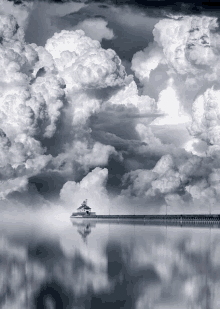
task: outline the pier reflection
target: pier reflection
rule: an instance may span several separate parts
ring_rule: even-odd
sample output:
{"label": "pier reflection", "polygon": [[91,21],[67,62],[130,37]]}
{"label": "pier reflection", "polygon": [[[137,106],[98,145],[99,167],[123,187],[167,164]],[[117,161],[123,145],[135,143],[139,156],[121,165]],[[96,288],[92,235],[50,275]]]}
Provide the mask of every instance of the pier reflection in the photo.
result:
{"label": "pier reflection", "polygon": [[0,244],[0,264],[1,272],[0,307],[4,309],[37,308],[57,308],[92,309],[99,308],[160,309],[165,308],[174,309],[178,308],[189,309],[215,309],[220,307],[220,297],[218,292],[220,288],[220,230],[217,224],[214,229],[210,224],[207,228],[194,228],[182,226],[169,226],[128,223],[124,224],[109,222],[102,223],[86,221],[65,226],[59,233],[51,232],[43,233],[37,228],[24,236],[20,229],[2,232]]}

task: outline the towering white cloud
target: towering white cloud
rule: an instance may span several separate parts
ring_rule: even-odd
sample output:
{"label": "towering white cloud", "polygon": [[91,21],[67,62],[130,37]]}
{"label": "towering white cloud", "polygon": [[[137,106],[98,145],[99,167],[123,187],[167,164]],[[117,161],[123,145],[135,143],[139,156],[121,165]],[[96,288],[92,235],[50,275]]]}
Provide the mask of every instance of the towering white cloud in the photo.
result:
{"label": "towering white cloud", "polygon": [[142,82],[145,78],[149,79],[151,71],[157,68],[160,63],[162,62],[166,63],[165,59],[164,61],[164,56],[162,48],[156,43],[158,42],[152,42],[154,43],[149,43],[148,47],[147,47],[142,51],[137,52],[133,57],[132,60],[132,64],[131,68],[134,72],[137,78]]}
{"label": "towering white cloud", "polygon": [[206,90],[204,94],[199,96],[194,102],[192,108],[192,123],[189,129],[190,133],[195,136],[205,141],[209,144],[214,145],[219,145],[220,141],[220,105],[219,101],[220,97],[220,91],[213,88]]}
{"label": "towering white cloud", "polygon": [[[79,171],[78,179],[91,168],[107,165],[109,156],[118,154],[111,145],[103,145],[90,137],[91,130],[88,121],[91,115],[99,111],[101,106],[109,96],[107,89],[113,90],[122,87],[128,83],[126,72],[114,50],[103,50],[99,42],[86,37],[83,31],[63,31],[49,39],[45,47],[39,47],[35,44],[25,44],[24,39],[24,33],[12,15],[0,15],[0,30],[1,75],[0,85],[1,89],[0,106],[1,149],[0,162],[1,173],[0,178],[6,183],[1,188],[1,196],[5,196],[14,191],[18,191],[27,187],[28,178],[43,172],[54,170],[64,175],[68,174],[69,178],[75,178],[74,169]],[[53,147],[55,153],[52,157],[49,145],[57,139],[57,146]],[[17,183],[21,184],[20,188]],[[64,170],[61,166],[65,166]]]}
{"label": "towering white cloud", "polygon": [[57,33],[50,39],[47,42],[45,47],[47,51],[51,53],[54,59],[60,74],[64,79],[68,88],[73,88],[80,89],[81,87],[85,89],[89,88],[103,88],[123,85],[126,75],[124,67],[121,65],[121,61],[114,51],[110,49],[106,50],[102,49],[99,42],[86,37],[84,32],[82,30],[70,31],[63,30],[59,34]]}
{"label": "towering white cloud", "polygon": [[213,66],[214,62],[218,57],[215,52],[218,35],[212,32],[218,27],[217,18],[204,16],[200,17],[192,16],[187,16],[177,20],[169,19],[161,20],[155,27],[153,31],[154,39],[163,50],[164,55],[167,62],[177,73],[182,75],[192,73],[190,74],[196,75],[207,69],[209,73],[209,68],[201,67],[204,65]]}
{"label": "towering white cloud", "polygon": [[[187,150],[188,154],[181,153],[177,161],[177,151],[170,148],[170,155],[162,157],[153,169],[131,171],[123,177],[129,188],[122,193],[139,196],[163,196],[166,202],[177,204],[184,200],[205,204],[208,199],[214,203],[219,199],[218,181],[212,179],[218,179],[219,137],[219,58],[220,54],[219,47],[219,35],[217,31],[218,25],[217,18],[205,16],[183,16],[176,18],[171,18],[160,20],[153,29],[154,41],[146,49],[135,54],[132,60],[132,69],[143,86],[143,93],[147,94],[152,84],[154,88],[157,107],[162,115],[151,122],[147,131],[151,130],[155,136],[154,140],[144,139],[150,144],[155,144],[159,150],[161,141],[157,138],[165,135],[173,125],[180,141],[182,137],[182,125],[185,125],[192,137],[180,145]],[[172,166],[165,164],[165,158],[172,158]],[[144,129],[137,125],[138,133],[143,135]],[[163,172],[163,166],[168,168]],[[159,132],[164,131],[163,135]],[[163,138],[164,143],[167,140]]]}
{"label": "towering white cloud", "polygon": [[95,40],[97,40],[101,42],[103,39],[110,40],[114,38],[114,35],[113,30],[107,27],[108,23],[108,22],[101,18],[89,18],[77,24],[72,30],[76,30],[80,29],[84,31],[87,36]]}
{"label": "towering white cloud", "polygon": [[95,205],[97,212],[101,214],[105,214],[108,210],[110,201],[109,201],[106,189],[105,187],[108,175],[108,169],[95,168],[92,172],[88,173],[81,181],[82,182],[77,183],[73,181],[66,182],[62,189],[60,193],[61,199],[69,205],[71,205],[72,201],[79,204],[85,196],[89,199],[91,204]]}
{"label": "towering white cloud", "polygon": [[[135,54],[132,61],[132,68],[136,75],[145,86],[145,93],[149,84],[153,79],[155,84],[158,84],[157,79],[164,89],[170,76],[174,78],[173,88],[181,98],[181,106],[190,114],[191,105],[198,92],[202,87],[204,88],[214,82],[218,83],[219,75],[219,35],[216,30],[218,26],[217,18],[205,16],[183,16],[178,19],[163,19],[155,25],[153,32],[154,38],[154,42],[147,47],[144,51]],[[159,85],[155,89],[159,89]]]}

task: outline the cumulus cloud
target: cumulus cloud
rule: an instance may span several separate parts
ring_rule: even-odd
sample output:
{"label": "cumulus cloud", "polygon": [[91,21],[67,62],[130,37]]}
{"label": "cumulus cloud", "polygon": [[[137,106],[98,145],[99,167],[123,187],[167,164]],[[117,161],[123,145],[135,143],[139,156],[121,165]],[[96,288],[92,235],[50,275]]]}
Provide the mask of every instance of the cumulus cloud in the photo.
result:
{"label": "cumulus cloud", "polygon": [[166,204],[173,207],[173,212],[178,211],[182,209],[182,211],[189,206],[195,211],[197,206],[202,207],[200,211],[207,211],[207,203],[215,205],[219,202],[219,162],[213,157],[200,157],[196,155],[192,155],[182,153],[180,157],[178,157],[173,153],[172,157],[170,154],[162,156],[153,169],[149,170],[143,169],[132,171],[124,175],[123,180],[127,187],[127,189],[123,190],[122,194],[126,196],[131,196],[144,197],[148,199],[155,198],[160,199],[162,198]]}
{"label": "cumulus cloud", "polygon": [[108,170],[106,169],[96,168],[89,173],[78,183],[71,181],[66,182],[62,189],[60,193],[61,199],[68,204],[72,204],[74,200],[74,205],[78,205],[85,196],[89,199],[90,205],[94,205],[94,211],[101,214],[105,214],[108,210],[110,201],[109,201],[106,189],[105,187],[108,175]]}
{"label": "cumulus cloud", "polygon": [[189,129],[190,133],[196,137],[198,137],[202,140],[206,142],[210,145],[219,145],[220,141],[219,137],[220,129],[219,123],[220,119],[219,101],[220,95],[220,91],[213,88],[206,90],[203,95],[200,95],[194,102],[192,106],[192,123]]}
{"label": "cumulus cloud", "polygon": [[181,96],[181,106],[187,110],[190,115],[190,108],[194,98],[202,87],[218,80],[219,72],[218,60],[219,58],[219,35],[216,30],[218,26],[217,18],[205,16],[183,16],[178,19],[169,18],[159,21],[155,26],[153,32],[154,38],[154,42],[148,46],[145,50],[135,54],[132,61],[132,68],[136,75],[145,86],[145,91],[147,91],[147,86],[152,84],[152,79],[157,85],[159,78],[159,83],[164,86],[160,91],[166,88],[166,84],[170,76],[174,78],[174,84],[172,88]]}
{"label": "cumulus cloud", "polygon": [[195,75],[199,73],[199,71],[204,69],[201,65],[209,65],[213,66],[213,61],[216,60],[214,50],[216,46],[215,42],[218,35],[212,32],[218,26],[216,18],[204,16],[200,17],[192,16],[185,16],[177,20],[169,19],[161,20],[155,27],[153,31],[155,41],[162,47],[165,58],[168,64],[181,75],[183,74],[191,73]]}
{"label": "cumulus cloud", "polygon": [[20,5],[15,5],[14,2],[10,2],[6,0],[1,0],[0,3],[0,13],[4,15],[10,14],[14,16],[16,19],[19,26],[26,30],[28,23],[30,15],[33,9],[34,3],[30,1],[31,2],[24,2]]}
{"label": "cumulus cloud", "polygon": [[[29,159],[34,160],[37,156],[42,155],[44,151],[39,142],[34,137],[39,127],[37,116],[39,108],[37,106],[33,107],[33,101],[36,101],[34,96],[32,96],[29,82],[31,79],[31,68],[37,61],[37,54],[32,47],[25,44],[23,38],[23,31],[19,27],[15,19],[12,15],[3,15],[1,18],[0,30],[1,36],[1,97],[1,117],[1,141],[2,159],[6,161],[1,163],[2,168],[6,164],[10,165],[14,168],[25,163]],[[19,179],[9,180],[1,186],[1,196],[7,195],[14,189],[19,191]],[[20,188],[27,184],[27,179],[20,179]],[[46,110],[46,101],[44,104]],[[27,168],[24,164],[24,170]],[[25,178],[25,172],[22,176]],[[44,120],[42,113],[42,120]]]}
{"label": "cumulus cloud", "polygon": [[133,57],[132,60],[132,64],[131,68],[134,72],[136,77],[142,82],[145,78],[149,79],[151,71],[157,68],[158,65],[162,62],[164,57],[162,48],[159,46],[157,42],[152,42],[154,43],[149,43],[148,47],[147,47],[142,51],[137,52]]}
{"label": "cumulus cloud", "polygon": [[[2,199],[16,191],[23,192],[28,186],[30,178],[52,175],[62,178],[59,188],[64,185],[60,195],[63,199],[66,183],[70,182],[78,199],[87,194],[92,198],[92,190],[84,188],[84,183],[94,182],[93,176],[100,180],[97,191],[97,199],[109,199],[105,186],[109,187],[108,171],[115,160],[120,166],[120,171],[116,172],[121,192],[120,198],[125,201],[130,196],[167,203],[184,205],[198,201],[204,204],[208,197],[217,203],[219,196],[218,176],[219,172],[219,149],[218,66],[213,64],[218,60],[219,48],[216,19],[209,17],[184,17],[177,19],[165,19],[156,24],[153,32],[155,41],[143,51],[137,52],[132,61],[132,68],[144,89],[139,89],[132,75],[128,76],[120,59],[112,49],[102,49],[100,42],[87,36],[83,30],[70,31],[66,30],[56,33],[46,42],[45,47],[24,43],[24,32],[13,15],[2,15],[0,26],[1,45],[0,108],[0,178],[3,183],[0,190]],[[151,98],[149,87],[156,80],[154,91],[158,94]],[[106,30],[108,25],[102,19],[97,19],[98,24]],[[92,20],[85,20],[84,25],[90,29]],[[102,38],[106,32],[101,32]],[[162,72],[161,79],[157,79]]]}
{"label": "cumulus cloud", "polygon": [[124,67],[121,65],[121,61],[114,51],[110,49],[106,50],[102,49],[99,42],[88,38],[82,30],[70,31],[63,30],[59,33],[56,33],[52,38],[48,40],[45,46],[46,50],[53,56],[61,77],[63,77],[68,89],[74,88],[78,89],[83,88],[102,88],[118,86],[123,86],[126,75]]}
{"label": "cumulus cloud", "polygon": [[84,31],[86,35],[87,36],[95,40],[98,40],[100,43],[103,39],[107,40],[111,40],[114,38],[114,34],[112,29],[107,28],[108,22],[101,18],[89,18],[91,19],[87,19],[77,24],[73,29],[74,30],[80,29]]}
{"label": "cumulus cloud", "polygon": [[[90,129],[87,122],[92,113],[98,112],[106,96],[101,93],[102,89],[121,87],[125,85],[127,76],[119,58],[113,50],[106,50],[102,49],[99,42],[86,37],[83,31],[63,31],[49,39],[45,47],[39,47],[35,44],[25,44],[24,39],[24,32],[18,25],[16,19],[11,15],[2,15],[0,27],[1,43],[0,49],[1,55],[1,105],[0,112],[1,134],[1,160],[2,178],[6,183],[1,188],[2,194],[6,196],[11,192],[20,190],[17,184],[17,177],[24,177],[24,184],[31,177],[41,172],[54,169],[59,172],[65,174],[61,165],[65,165],[69,170],[69,175],[76,167],[82,174],[97,166],[107,166],[109,155],[117,155],[114,147],[94,141],[90,136]],[[57,156],[53,157],[50,153],[50,148],[47,148],[49,139],[59,139],[55,152]],[[67,137],[62,142],[62,135]],[[89,93],[94,89],[97,93]]]}
{"label": "cumulus cloud", "polygon": [[[138,93],[138,89],[136,84],[133,80],[131,76],[128,76],[128,78],[126,78],[125,83],[121,89],[114,95],[112,95],[109,101],[115,106],[119,105],[118,110],[123,107],[128,108],[133,106],[137,108],[137,110],[140,114],[144,113],[148,114],[152,114],[157,112],[157,106],[154,99],[146,95],[144,95],[140,96]],[[157,117],[156,115],[152,115],[152,117]]]}
{"label": "cumulus cloud", "polygon": [[[172,132],[172,125],[175,138],[179,137],[180,141],[183,137],[183,124],[187,128],[191,136],[181,144],[174,142],[167,155],[161,153],[159,161],[155,163],[154,169],[140,169],[127,173],[123,178],[126,189],[121,192],[126,195],[153,197],[163,197],[165,202],[169,204],[180,204],[184,207],[185,202],[192,205],[196,203],[205,205],[207,199],[215,203],[219,200],[218,179],[219,137],[219,109],[218,105],[219,85],[218,79],[219,73],[218,61],[219,57],[219,35],[216,30],[218,26],[217,19],[213,17],[201,16],[182,16],[176,18],[172,17],[159,21],[153,29],[154,41],[145,49],[135,54],[132,60],[132,69],[143,86],[142,94],[152,93],[149,88],[153,84],[155,104],[160,115],[148,123],[138,124],[136,129],[142,140],[155,149],[167,146],[168,141],[172,142],[172,137],[170,140],[165,137],[167,132]],[[179,152],[179,158],[176,150],[179,145],[187,151]]]}
{"label": "cumulus cloud", "polygon": [[180,175],[175,169],[175,165],[171,156],[169,155],[163,155],[152,170],[139,170],[133,171],[124,176],[124,181],[131,181],[129,188],[124,191],[124,195],[128,193],[133,195],[134,194],[138,196],[140,195],[144,195],[147,197],[153,197],[156,195],[161,196],[159,195],[164,195],[175,192],[179,188],[181,184],[181,180]]}

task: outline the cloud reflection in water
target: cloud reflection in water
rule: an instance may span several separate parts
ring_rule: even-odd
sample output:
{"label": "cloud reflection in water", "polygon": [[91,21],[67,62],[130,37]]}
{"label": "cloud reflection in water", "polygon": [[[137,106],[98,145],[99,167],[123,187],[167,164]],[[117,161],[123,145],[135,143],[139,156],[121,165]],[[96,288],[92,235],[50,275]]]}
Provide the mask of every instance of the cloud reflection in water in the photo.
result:
{"label": "cloud reflection in water", "polygon": [[79,309],[110,308],[158,309],[165,308],[181,308],[216,309],[220,303],[218,292],[220,285],[219,257],[220,253],[220,229],[190,228],[109,224],[91,224],[86,225],[66,225],[66,228],[60,229],[59,234],[54,233],[38,233],[39,225],[24,238],[21,229],[14,229],[10,233],[2,232],[0,244],[0,262],[1,274],[0,305],[2,309],[39,308]]}

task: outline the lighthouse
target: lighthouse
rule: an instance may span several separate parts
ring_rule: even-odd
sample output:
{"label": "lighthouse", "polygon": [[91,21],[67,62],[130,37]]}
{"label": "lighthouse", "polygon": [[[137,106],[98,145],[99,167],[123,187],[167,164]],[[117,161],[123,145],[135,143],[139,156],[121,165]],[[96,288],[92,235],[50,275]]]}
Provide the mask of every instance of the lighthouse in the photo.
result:
{"label": "lighthouse", "polygon": [[96,213],[95,212],[91,212],[91,208],[87,205],[87,199],[83,201],[80,207],[77,208],[77,212],[73,213],[72,216],[85,216],[96,215]]}
{"label": "lighthouse", "polygon": [[77,209],[78,212],[82,212],[83,214],[90,215],[91,211],[91,209],[87,204],[87,200],[88,199],[84,200],[80,207],[77,208]]}

